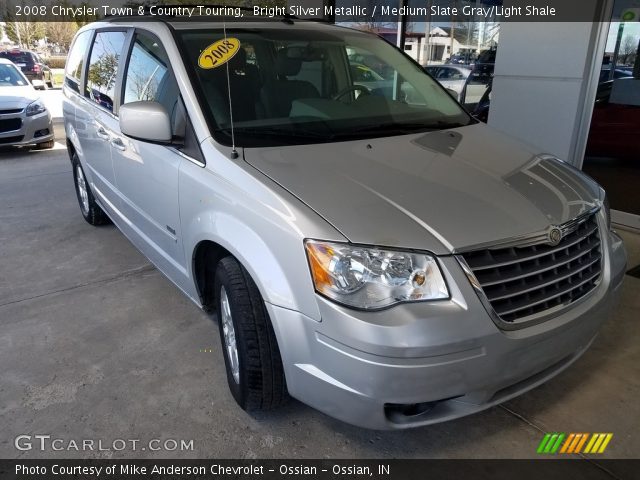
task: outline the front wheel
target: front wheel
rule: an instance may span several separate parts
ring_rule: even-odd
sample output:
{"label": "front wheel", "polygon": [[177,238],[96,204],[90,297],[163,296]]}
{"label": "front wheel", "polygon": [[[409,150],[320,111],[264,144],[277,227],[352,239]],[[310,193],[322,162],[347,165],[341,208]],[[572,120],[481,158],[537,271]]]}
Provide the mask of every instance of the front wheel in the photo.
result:
{"label": "front wheel", "polygon": [[275,335],[262,298],[258,289],[246,270],[232,257],[225,257],[218,263],[215,276],[216,310],[222,344],[228,383],[233,397],[241,408],[248,411],[267,410],[280,406],[288,400],[288,396],[282,362]]}

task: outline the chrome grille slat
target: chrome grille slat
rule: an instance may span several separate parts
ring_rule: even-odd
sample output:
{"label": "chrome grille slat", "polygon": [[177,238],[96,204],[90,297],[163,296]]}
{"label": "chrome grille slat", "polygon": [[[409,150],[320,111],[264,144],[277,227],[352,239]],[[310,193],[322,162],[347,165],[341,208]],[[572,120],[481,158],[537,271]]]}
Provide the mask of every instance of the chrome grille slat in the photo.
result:
{"label": "chrome grille slat", "polygon": [[[517,312],[529,307],[535,306],[542,303],[552,300],[560,296],[570,292],[575,286],[570,287],[553,295],[537,301],[533,303],[529,304],[525,307],[520,307],[509,310],[496,312],[500,315],[504,315]],[[593,275],[585,280],[576,285],[578,287],[594,279],[599,276],[600,272],[598,272]]]}
{"label": "chrome grille slat", "polygon": [[577,274],[590,267],[595,263],[600,261],[600,258],[596,258],[589,263],[583,266],[581,266],[577,269],[559,277],[554,278],[553,280],[547,281],[543,283],[537,284],[523,290],[518,291],[508,294],[496,297],[488,296],[488,299],[492,302],[506,299],[514,297],[518,295],[525,294],[540,288],[546,287]]}
{"label": "chrome grille slat", "polygon": [[549,265],[539,269],[527,271],[512,277],[506,277],[490,281],[486,281],[479,278],[479,281],[482,283],[483,287],[487,287],[513,281],[522,279],[530,276],[537,275],[569,263],[587,254],[594,249],[600,247],[599,242],[598,242],[583,249],[571,256],[561,262],[556,263],[552,263]]}
{"label": "chrome grille slat", "polygon": [[595,288],[600,278],[602,267],[601,244],[597,221],[597,212],[591,212],[558,226],[562,230],[568,232],[557,246],[542,244],[515,246],[478,250],[461,254],[482,291],[481,295],[487,305],[502,322],[521,325],[539,318],[548,310],[556,310],[569,304],[584,296]]}
{"label": "chrome grille slat", "polygon": [[[593,229],[579,238],[575,239],[569,244],[565,245],[562,241],[557,247],[548,247],[551,249],[523,258],[519,258],[507,261],[475,266],[470,266],[474,271],[487,269],[514,264],[515,263],[520,263],[524,261],[531,260],[553,253],[563,250],[580,242],[590,235],[597,231],[597,227],[594,226]],[[466,257],[468,254],[477,253],[473,251],[462,255]],[[487,250],[487,252],[491,252],[491,250]]]}

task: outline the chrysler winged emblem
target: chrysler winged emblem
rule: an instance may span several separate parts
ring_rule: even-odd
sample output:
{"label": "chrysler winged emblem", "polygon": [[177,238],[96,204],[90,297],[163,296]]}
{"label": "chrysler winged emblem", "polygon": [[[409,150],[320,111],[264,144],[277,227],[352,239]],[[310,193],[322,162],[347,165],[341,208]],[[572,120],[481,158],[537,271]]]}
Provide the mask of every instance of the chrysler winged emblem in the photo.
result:
{"label": "chrysler winged emblem", "polygon": [[559,244],[562,239],[562,230],[555,226],[551,226],[547,236],[548,238],[547,243],[552,246],[555,246]]}

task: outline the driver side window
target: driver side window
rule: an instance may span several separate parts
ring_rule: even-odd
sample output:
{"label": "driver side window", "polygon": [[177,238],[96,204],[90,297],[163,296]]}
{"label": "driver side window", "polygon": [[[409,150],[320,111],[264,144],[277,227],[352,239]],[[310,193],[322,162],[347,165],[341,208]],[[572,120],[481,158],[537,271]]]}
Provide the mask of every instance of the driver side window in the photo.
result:
{"label": "driver side window", "polygon": [[128,62],[124,86],[123,103],[139,101],[154,101],[160,103],[166,108],[172,123],[173,135],[180,137],[184,137],[186,121],[186,117],[176,80],[170,68],[168,57],[164,48],[154,36],[140,32],[136,32]]}

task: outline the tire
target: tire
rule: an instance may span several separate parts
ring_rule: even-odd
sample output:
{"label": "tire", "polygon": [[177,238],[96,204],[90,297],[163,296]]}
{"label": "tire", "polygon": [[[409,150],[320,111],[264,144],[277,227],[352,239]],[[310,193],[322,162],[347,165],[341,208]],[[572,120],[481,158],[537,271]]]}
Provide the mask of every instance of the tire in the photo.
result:
{"label": "tire", "polygon": [[280,354],[274,332],[261,296],[257,287],[245,269],[232,257],[225,257],[218,263],[215,274],[214,289],[216,296],[215,306],[218,322],[229,388],[235,400],[242,409],[248,411],[269,410],[283,405],[289,398]]}
{"label": "tire", "polygon": [[74,182],[77,197],[82,215],[89,224],[96,226],[110,223],[109,218],[96,202],[89,185],[77,155],[74,153],[72,157],[72,162]]}
{"label": "tire", "polygon": [[52,89],[54,88],[53,81],[51,80],[47,82],[46,81],[46,86],[47,84],[48,88]]}
{"label": "tire", "polygon": [[54,139],[49,141],[36,144],[36,147],[34,147],[38,150],[50,149],[54,147],[55,143]]}

